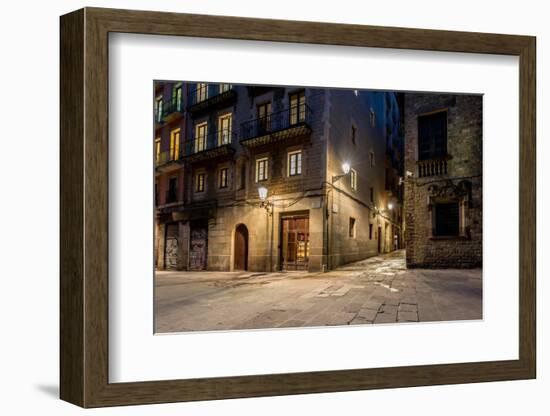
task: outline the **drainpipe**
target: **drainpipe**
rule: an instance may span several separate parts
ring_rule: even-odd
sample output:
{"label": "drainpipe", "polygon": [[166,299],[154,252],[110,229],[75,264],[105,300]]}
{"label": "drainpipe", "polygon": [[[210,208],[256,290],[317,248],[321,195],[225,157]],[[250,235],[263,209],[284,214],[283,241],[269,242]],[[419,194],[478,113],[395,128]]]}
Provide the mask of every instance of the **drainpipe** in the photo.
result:
{"label": "drainpipe", "polygon": [[325,251],[326,263],[324,264],[325,268],[324,272],[325,271],[329,271],[331,269],[330,246],[330,233],[331,229],[329,221],[329,218],[332,222],[332,217],[330,205],[329,203],[330,199],[329,199],[332,189],[330,188],[325,191],[324,200],[325,209],[323,215],[324,229],[325,233],[324,240]]}
{"label": "drainpipe", "polygon": [[269,271],[271,272],[275,271],[273,269],[273,249],[274,229],[274,220],[275,206],[273,203],[271,214],[267,210],[267,214],[271,216],[271,235],[269,247]]}

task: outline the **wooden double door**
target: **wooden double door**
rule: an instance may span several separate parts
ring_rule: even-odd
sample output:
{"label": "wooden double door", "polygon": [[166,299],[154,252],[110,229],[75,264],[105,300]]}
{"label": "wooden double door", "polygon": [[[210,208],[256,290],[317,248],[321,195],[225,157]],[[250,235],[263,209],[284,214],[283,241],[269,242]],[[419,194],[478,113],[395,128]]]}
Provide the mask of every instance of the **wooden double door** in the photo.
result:
{"label": "wooden double door", "polygon": [[309,215],[299,215],[297,216],[283,217],[281,220],[281,241],[280,252],[281,268],[284,270],[307,270],[309,258]]}

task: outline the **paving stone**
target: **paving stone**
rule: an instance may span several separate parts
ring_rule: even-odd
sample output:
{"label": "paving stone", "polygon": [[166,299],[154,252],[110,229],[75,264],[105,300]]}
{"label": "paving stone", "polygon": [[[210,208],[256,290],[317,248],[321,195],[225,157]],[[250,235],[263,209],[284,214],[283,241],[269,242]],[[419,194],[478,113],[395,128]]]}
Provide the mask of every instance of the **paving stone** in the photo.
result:
{"label": "paving stone", "polygon": [[374,320],[378,313],[378,310],[363,308],[357,313],[356,317],[359,318],[371,321],[375,321]]}
{"label": "paving stone", "polygon": [[370,301],[366,301],[368,302],[363,303],[361,307],[361,309],[372,309],[378,311],[382,305],[384,303],[382,302],[374,301],[376,302]]}
{"label": "paving stone", "polygon": [[482,319],[482,292],[481,269],[471,270],[444,270],[404,269],[404,253],[400,251],[351,264],[337,270],[319,274],[303,272],[282,273],[186,272],[158,272],[155,279],[155,332],[170,332],[308,326],[384,323],[418,321],[465,320]]}
{"label": "paving stone", "polygon": [[248,328],[252,329],[271,328],[276,327],[282,323],[290,318],[291,316],[296,314],[299,310],[295,309],[289,310],[282,310],[274,309],[276,310],[271,310],[261,313],[252,319],[244,322],[241,326],[237,325],[237,328]]}
{"label": "paving stone", "polygon": [[319,314],[310,320],[306,322],[306,326],[316,326],[339,325],[346,325],[354,318],[355,314],[348,314],[344,313],[342,314],[335,314],[331,312],[324,312]]}
{"label": "paving stone", "polygon": [[396,314],[398,309],[398,307],[394,305],[390,304],[383,304],[380,310],[381,313],[385,313]]}
{"label": "paving stone", "polygon": [[417,312],[403,311],[404,312],[400,311],[398,313],[398,321],[418,322],[418,316]]}
{"label": "paving stone", "polygon": [[396,315],[392,314],[385,313],[381,313],[377,315],[375,319],[374,324],[389,323],[394,323],[398,320],[396,320]]}
{"label": "paving stone", "polygon": [[441,315],[437,309],[438,308],[436,308],[432,306],[423,306],[419,305],[418,312],[418,317],[420,322],[425,322],[438,321],[442,320]]}
{"label": "paving stone", "polygon": [[346,325],[348,324],[355,318],[356,314],[352,313],[348,313],[343,312],[335,314],[334,314],[326,321],[325,325]]}
{"label": "paving stone", "polygon": [[363,304],[360,302],[350,302],[352,303],[348,303],[343,309],[344,312],[355,313],[357,313],[361,308]]}
{"label": "paving stone", "polygon": [[366,318],[356,317],[350,323],[350,325],[360,325],[369,324],[373,324],[373,321],[365,319]]}
{"label": "paving stone", "polygon": [[405,295],[401,298],[400,303],[401,304],[418,304],[418,299],[416,295],[412,296],[405,296]]}
{"label": "paving stone", "polygon": [[389,296],[384,300],[385,305],[389,305],[397,307],[399,305],[400,301],[400,296]]}
{"label": "paving stone", "polygon": [[400,303],[398,310],[400,312],[415,312],[415,314],[418,310],[418,308],[416,304],[404,303]]}
{"label": "paving stone", "polygon": [[299,320],[295,320],[291,319],[291,320],[286,321],[279,325],[279,327],[300,327],[304,326],[305,322],[306,321]]}
{"label": "paving stone", "polygon": [[329,305],[324,303],[318,302],[320,303],[315,303],[310,305],[293,316],[292,315],[292,319],[301,320],[306,322],[312,319],[316,316],[328,309]]}

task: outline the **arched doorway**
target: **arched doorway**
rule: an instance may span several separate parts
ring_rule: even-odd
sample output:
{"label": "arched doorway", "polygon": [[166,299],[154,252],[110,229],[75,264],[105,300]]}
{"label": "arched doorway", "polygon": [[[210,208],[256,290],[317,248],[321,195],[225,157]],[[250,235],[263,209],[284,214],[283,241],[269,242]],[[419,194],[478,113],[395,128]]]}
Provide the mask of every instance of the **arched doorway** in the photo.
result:
{"label": "arched doorway", "polygon": [[243,224],[239,224],[236,229],[235,233],[234,250],[234,270],[248,270],[248,231],[247,227]]}

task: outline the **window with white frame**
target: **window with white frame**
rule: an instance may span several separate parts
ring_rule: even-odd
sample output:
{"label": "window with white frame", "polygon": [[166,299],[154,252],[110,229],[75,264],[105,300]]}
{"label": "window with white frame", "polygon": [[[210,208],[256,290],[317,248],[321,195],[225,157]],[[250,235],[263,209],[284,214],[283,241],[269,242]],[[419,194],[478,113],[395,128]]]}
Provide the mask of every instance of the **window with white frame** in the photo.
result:
{"label": "window with white frame", "polygon": [[155,139],[155,159],[158,165],[159,161],[160,163],[161,153],[161,138],[159,137]]}
{"label": "window with white frame", "polygon": [[221,168],[219,171],[219,188],[227,188],[228,184],[228,179],[227,181],[228,175],[228,168]]}
{"label": "window with white frame", "polygon": [[204,123],[200,123],[195,126],[195,131],[194,152],[196,153],[202,151],[206,149],[206,142],[208,131],[208,126],[207,122],[202,122]]}
{"label": "window with white frame", "polygon": [[356,170],[352,169],[350,171],[350,183],[351,187],[353,190],[357,190],[357,174]]}
{"label": "window with white frame", "polygon": [[225,83],[221,83],[219,87],[220,94],[228,91],[232,88],[232,84]]}
{"label": "window with white frame", "polygon": [[289,98],[290,106],[290,125],[294,125],[305,121],[306,115],[306,100],[304,91],[301,91],[297,93],[290,94]]}
{"label": "window with white frame", "polygon": [[204,83],[197,83],[196,88],[196,102],[198,103],[204,101],[208,98],[208,84]]}
{"label": "window with white frame", "polygon": [[268,179],[268,159],[266,156],[265,158],[261,158],[256,160],[256,182],[264,181]]}
{"label": "window with white frame", "polygon": [[222,145],[231,143],[232,118],[232,114],[228,113],[223,115],[218,118],[218,145]]}
{"label": "window with white frame", "polygon": [[179,159],[179,155],[180,133],[180,128],[179,128],[172,130],[170,133],[170,160],[175,160]]}
{"label": "window with white frame", "polygon": [[195,191],[198,192],[204,192],[205,188],[205,173],[203,172],[196,174],[195,187]]}
{"label": "window with white frame", "polygon": [[174,86],[174,87],[172,91],[172,100],[173,110],[180,112],[181,112],[183,107],[182,92],[182,87],[181,83]]}
{"label": "window with white frame", "polygon": [[163,101],[162,97],[157,97],[156,102],[155,114],[155,118],[157,122],[161,122],[162,121],[163,113]]}
{"label": "window with white frame", "polygon": [[290,152],[289,151],[287,160],[288,168],[288,176],[294,176],[302,174],[302,150]]}

